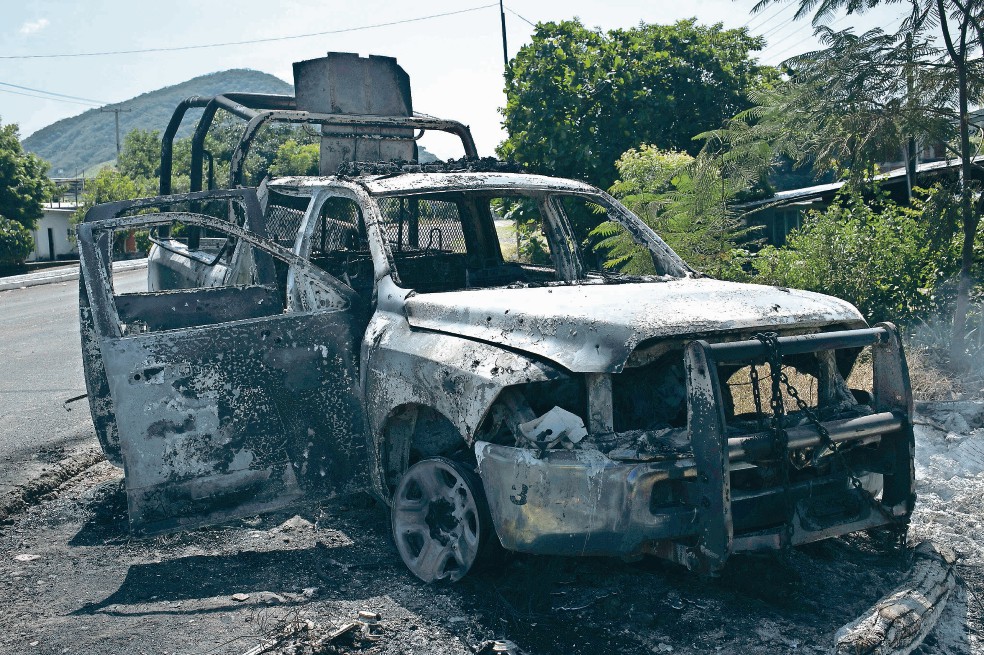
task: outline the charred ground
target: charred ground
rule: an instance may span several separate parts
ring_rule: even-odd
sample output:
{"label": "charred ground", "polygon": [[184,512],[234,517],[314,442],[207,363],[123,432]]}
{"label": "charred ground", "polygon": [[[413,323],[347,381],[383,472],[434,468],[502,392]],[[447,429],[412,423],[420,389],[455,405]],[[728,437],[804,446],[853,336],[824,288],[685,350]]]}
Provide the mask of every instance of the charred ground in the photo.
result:
{"label": "charred ground", "polygon": [[[830,652],[834,632],[895,586],[910,564],[880,533],[830,540],[778,555],[733,557],[719,579],[702,579],[675,565],[652,559],[629,563],[611,559],[508,556],[454,585],[424,585],[402,566],[389,536],[387,511],[364,496],[349,496],[327,503],[296,506],[290,511],[181,534],[134,541],[127,531],[125,498],[120,471],[102,462],[0,529],[0,584],[6,609],[0,621],[0,653],[246,653],[290,621],[309,619],[322,633],[353,619],[365,608],[381,614],[381,638],[367,641],[356,630],[331,642],[324,652],[397,653],[473,653],[495,638],[509,638],[528,653],[707,653]],[[982,478],[965,467],[964,475],[932,483],[924,512],[916,511],[913,534],[943,541],[964,555],[960,570],[966,585],[951,598],[940,624],[917,653],[977,653],[984,589],[976,540],[981,518],[954,513],[957,524],[940,517],[934,500],[949,494],[959,503]],[[924,465],[941,465],[947,452],[973,442],[927,427],[920,436]],[[17,555],[38,555],[36,559],[17,561]]]}

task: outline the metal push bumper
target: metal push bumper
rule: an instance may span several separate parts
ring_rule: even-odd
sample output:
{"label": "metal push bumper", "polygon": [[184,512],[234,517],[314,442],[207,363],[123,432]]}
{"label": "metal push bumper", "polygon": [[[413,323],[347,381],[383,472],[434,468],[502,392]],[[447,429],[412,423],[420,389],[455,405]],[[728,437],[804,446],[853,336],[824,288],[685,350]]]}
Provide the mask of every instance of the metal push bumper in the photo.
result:
{"label": "metal push bumper", "polygon": [[[765,347],[758,341],[717,344],[695,341],[686,350],[689,399],[689,427],[693,457],[671,461],[630,463],[612,460],[597,450],[550,450],[539,456],[529,449],[476,442],[478,465],[497,533],[506,549],[543,554],[633,556],[650,552],[703,572],[718,571],[732,553],[797,545],[908,519],[914,504],[914,478],[912,464],[911,396],[906,367],[894,326],[886,324],[867,329],[779,339],[783,355],[873,346],[875,414],[824,423],[833,442],[876,443],[888,467],[881,473],[866,473],[860,480],[868,492],[882,490],[881,509],[873,505],[865,492],[853,489],[844,470],[775,488],[731,493],[731,474],[774,452],[771,432],[727,438],[716,370],[719,362],[761,360]],[[815,428],[803,426],[787,430],[789,450],[821,445]]]}

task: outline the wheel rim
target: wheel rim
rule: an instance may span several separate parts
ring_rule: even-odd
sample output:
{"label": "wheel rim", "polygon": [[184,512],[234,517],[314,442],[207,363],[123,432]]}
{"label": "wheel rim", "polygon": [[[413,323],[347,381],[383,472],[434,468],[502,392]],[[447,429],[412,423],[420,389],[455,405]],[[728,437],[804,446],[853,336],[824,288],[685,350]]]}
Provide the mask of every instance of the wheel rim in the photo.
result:
{"label": "wheel rim", "polygon": [[449,460],[433,458],[423,460],[413,465],[401,479],[393,499],[392,510],[392,528],[398,550],[407,567],[425,583],[440,580],[457,581],[467,573],[477,558],[483,533],[476,494],[481,492],[473,486],[479,483],[456,463]]}

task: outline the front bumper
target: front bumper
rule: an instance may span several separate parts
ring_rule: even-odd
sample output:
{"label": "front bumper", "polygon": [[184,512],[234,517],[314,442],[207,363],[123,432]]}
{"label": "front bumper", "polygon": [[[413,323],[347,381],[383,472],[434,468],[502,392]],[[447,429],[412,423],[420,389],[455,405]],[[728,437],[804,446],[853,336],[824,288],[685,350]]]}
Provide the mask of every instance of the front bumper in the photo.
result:
{"label": "front bumper", "polygon": [[[689,429],[693,456],[664,461],[630,463],[612,460],[597,450],[549,450],[538,456],[533,450],[479,442],[475,446],[478,465],[497,534],[507,550],[558,555],[602,555],[630,557],[648,553],[662,556],[703,572],[719,571],[731,553],[782,548],[907,520],[913,507],[911,400],[907,372],[895,332],[888,326],[854,336],[858,339],[875,337],[875,414],[825,423],[833,442],[852,442],[855,459],[850,467],[860,478],[862,489],[854,489],[847,471],[840,465],[804,472],[788,485],[753,489],[734,484],[743,469],[752,468],[773,449],[771,434],[726,438],[720,407],[709,401],[719,396],[711,347],[696,341],[687,351],[690,399]],[[787,431],[789,450],[818,446],[819,438],[810,426]],[[838,332],[837,336],[815,335],[815,349],[851,346],[855,343]],[[729,344],[732,351],[743,345]],[[881,501],[872,500],[881,491]]]}
{"label": "front bumper", "polygon": [[[596,450],[552,450],[538,459],[531,450],[479,442],[475,445],[480,470],[497,534],[505,549],[530,553],[573,556],[596,555],[629,557],[644,554],[660,555],[694,568],[692,551],[700,534],[696,493],[697,468],[692,458],[670,462],[628,463],[612,460]],[[890,520],[853,489],[844,473],[792,483],[787,496],[792,509],[788,531],[785,525],[787,494],[781,487],[755,491],[735,491],[730,501],[734,532],[731,553],[781,548],[785,545],[797,545],[888,524]],[[867,492],[878,492],[883,475],[870,472],[861,478]],[[887,510],[896,516],[905,516],[906,506],[902,503]]]}

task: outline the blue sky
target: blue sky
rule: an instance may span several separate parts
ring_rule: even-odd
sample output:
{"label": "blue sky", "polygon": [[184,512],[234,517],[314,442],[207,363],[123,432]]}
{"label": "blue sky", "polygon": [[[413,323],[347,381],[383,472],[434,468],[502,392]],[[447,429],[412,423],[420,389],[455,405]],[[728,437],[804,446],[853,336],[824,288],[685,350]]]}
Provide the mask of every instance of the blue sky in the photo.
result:
{"label": "blue sky", "polygon": [[[291,81],[291,62],[316,57],[330,50],[395,56],[411,77],[415,109],[470,124],[481,154],[489,154],[503,137],[498,110],[504,103],[502,88],[502,49],[498,7],[489,0],[430,0],[413,4],[376,1],[301,0],[215,2],[211,0],[175,0],[151,3],[133,0],[2,0],[4,19],[0,28],[0,82],[112,104],[199,75],[231,68],[254,68]],[[808,21],[793,21],[794,5],[773,5],[754,15],[749,12],[756,0],[625,1],[589,2],[585,0],[513,0],[505,4],[510,57],[529,40],[533,22],[579,17],[587,25],[607,29],[632,26],[640,21],[663,24],[694,16],[703,23],[721,22],[727,27],[748,26],[754,34],[765,35],[770,45],[759,55],[761,62],[773,64],[816,46]],[[17,95],[35,92],[0,84],[0,120],[19,123],[22,137],[59,119],[80,113],[95,105]],[[163,52],[116,55],[22,58],[26,55],[70,54],[211,44],[348,29],[445,13],[462,13],[402,24],[310,37],[243,45]],[[893,5],[863,17],[837,17],[833,27],[896,27],[905,5]],[[441,156],[459,155],[447,141],[427,144]]]}

